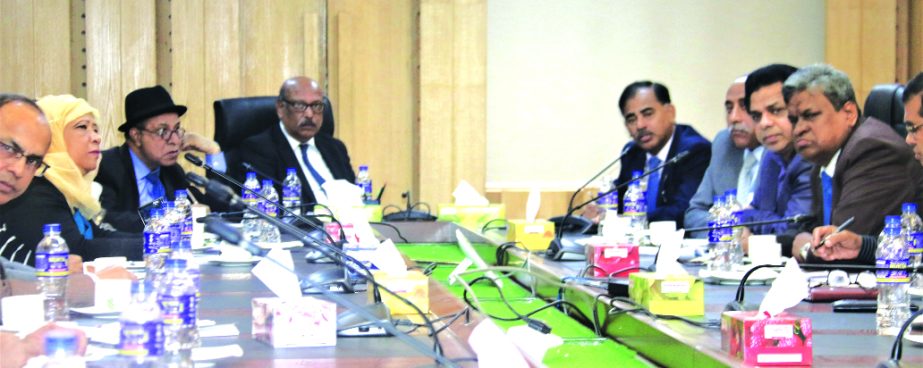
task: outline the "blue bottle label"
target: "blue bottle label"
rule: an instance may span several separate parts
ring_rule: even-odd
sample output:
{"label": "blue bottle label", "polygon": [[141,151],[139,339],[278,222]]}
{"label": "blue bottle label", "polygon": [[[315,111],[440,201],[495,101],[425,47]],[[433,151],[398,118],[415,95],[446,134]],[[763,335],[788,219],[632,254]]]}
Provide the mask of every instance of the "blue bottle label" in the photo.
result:
{"label": "blue bottle label", "polygon": [[38,252],[35,256],[35,267],[37,271],[36,274],[39,277],[64,277],[68,275],[68,252]]}
{"label": "blue bottle label", "polygon": [[300,199],[301,192],[301,188],[298,186],[283,186],[283,201],[292,201]]}
{"label": "blue bottle label", "polygon": [[161,295],[158,301],[161,307],[163,320],[164,324],[170,326],[178,325],[189,326],[194,326],[196,322],[196,312],[195,293],[177,296]]}
{"label": "blue bottle label", "polygon": [[923,232],[914,232],[909,235],[908,240],[908,246],[909,252],[915,254],[919,254],[923,253]]}
{"label": "blue bottle label", "polygon": [[638,215],[646,213],[646,202],[642,200],[626,200],[624,203],[624,213],[627,215]]}
{"label": "blue bottle label", "polygon": [[371,180],[367,180],[367,181],[360,183],[361,188],[362,186],[363,192],[366,196],[370,196],[372,192],[372,182]]}
{"label": "blue bottle label", "polygon": [[909,283],[910,280],[908,271],[906,268],[909,264],[909,256],[908,258],[896,259],[876,259],[876,268],[898,268],[891,270],[880,270],[876,271],[877,282],[880,284],[883,283],[892,284]]}
{"label": "blue bottle label", "polygon": [[150,321],[143,324],[139,324],[131,322],[123,322],[120,334],[120,342],[118,348],[120,355],[125,356],[139,357],[152,356],[161,356],[163,352],[164,337],[163,328],[163,323],[160,321]]}
{"label": "blue bottle label", "polygon": [[171,246],[180,242],[181,240],[183,224],[181,222],[172,223],[169,227],[169,239],[170,237],[169,243]]}
{"label": "blue bottle label", "polygon": [[171,235],[169,231],[158,233],[158,241],[157,239],[158,248],[157,253],[164,254],[170,253],[172,249],[171,246]]}
{"label": "blue bottle label", "polygon": [[709,229],[708,234],[708,239],[709,243],[718,243],[721,241],[722,229],[718,229],[715,227],[719,226],[716,221],[709,221],[708,224]]}
{"label": "blue bottle label", "polygon": [[267,201],[261,201],[260,206],[259,206],[261,211],[266,214],[273,217],[277,217],[277,209],[276,205],[271,203]]}
{"label": "blue bottle label", "polygon": [[191,216],[186,216],[182,222],[182,228],[181,233],[184,238],[186,237],[190,237],[191,238],[193,231],[193,221]]}

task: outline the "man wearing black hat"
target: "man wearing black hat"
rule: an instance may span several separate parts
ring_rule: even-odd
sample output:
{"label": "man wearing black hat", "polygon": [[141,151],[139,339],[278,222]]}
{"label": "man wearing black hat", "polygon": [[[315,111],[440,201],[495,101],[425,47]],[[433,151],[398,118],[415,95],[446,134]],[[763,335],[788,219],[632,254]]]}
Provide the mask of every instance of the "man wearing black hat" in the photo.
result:
{"label": "man wearing black hat", "polygon": [[186,106],[174,104],[170,94],[160,85],[133,91],[126,96],[125,103],[126,121],[118,128],[124,135],[126,141],[123,145],[103,151],[98,174],[95,180],[103,186],[100,202],[106,211],[106,221],[122,231],[139,232],[144,229],[138,213],[140,207],[162,197],[172,201],[176,189],[188,189],[189,193],[201,201],[205,199],[199,191],[189,186],[184,170],[176,163],[181,151],[194,150],[208,154],[216,154],[221,151],[216,143],[195,133],[186,133],[181,126],[180,118],[187,110]]}

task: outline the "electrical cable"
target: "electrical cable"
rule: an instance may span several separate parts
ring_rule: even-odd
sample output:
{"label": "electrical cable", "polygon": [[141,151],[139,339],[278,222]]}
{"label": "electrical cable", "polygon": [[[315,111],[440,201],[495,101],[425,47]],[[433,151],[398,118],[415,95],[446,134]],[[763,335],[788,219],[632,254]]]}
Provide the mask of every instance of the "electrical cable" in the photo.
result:
{"label": "electrical cable", "polygon": [[387,227],[393,230],[396,234],[402,241],[404,243],[411,243],[408,239],[404,237],[400,230],[395,226],[391,224],[383,222],[369,222],[370,225],[378,225]]}

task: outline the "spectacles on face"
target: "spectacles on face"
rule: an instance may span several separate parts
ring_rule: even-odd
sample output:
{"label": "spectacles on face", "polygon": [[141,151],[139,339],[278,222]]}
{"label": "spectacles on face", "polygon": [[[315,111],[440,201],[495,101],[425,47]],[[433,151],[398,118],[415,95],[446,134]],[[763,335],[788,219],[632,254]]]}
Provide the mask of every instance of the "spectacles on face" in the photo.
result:
{"label": "spectacles on face", "polygon": [[923,124],[917,124],[915,125],[909,121],[904,123],[905,127],[906,130],[908,134],[915,134],[922,126],[923,128]]}
{"label": "spectacles on face", "polygon": [[170,130],[163,126],[162,128],[152,131],[144,129],[139,129],[143,132],[155,135],[159,137],[165,141],[170,141],[175,133],[181,140],[184,136],[185,132],[184,128],[178,127],[176,129]]}
{"label": "spectacles on face", "polygon": [[321,101],[316,101],[312,103],[308,104],[302,102],[292,101],[283,98],[282,100],[288,107],[292,111],[301,113],[305,112],[309,107],[313,113],[323,113],[325,109],[325,104]]}
{"label": "spectacles on face", "polygon": [[26,169],[36,174],[34,175],[36,176],[42,177],[49,167],[50,166],[43,162],[41,157],[35,156],[27,156],[24,151],[12,144],[8,144],[4,142],[0,142],[0,159],[7,161],[15,159],[16,160],[25,158]]}

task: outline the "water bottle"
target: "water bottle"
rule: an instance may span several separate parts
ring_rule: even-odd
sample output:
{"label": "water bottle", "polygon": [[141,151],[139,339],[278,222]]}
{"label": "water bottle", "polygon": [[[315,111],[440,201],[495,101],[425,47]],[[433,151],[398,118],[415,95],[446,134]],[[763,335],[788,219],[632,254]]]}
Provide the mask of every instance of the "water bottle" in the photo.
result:
{"label": "water bottle", "polygon": [[645,192],[642,188],[641,180],[638,180],[641,174],[640,170],[632,172],[632,180],[629,185],[623,198],[623,215],[629,218],[629,231],[631,234],[629,241],[632,244],[640,245],[643,241],[643,233],[647,226],[647,220]]}
{"label": "water bottle", "polygon": [[187,266],[185,259],[169,258],[165,264],[165,273],[162,285],[159,289],[158,303],[161,309],[164,326],[164,352],[172,353],[193,348],[196,343],[197,332],[196,319],[197,312],[195,303],[196,295],[195,285],[186,270]]}
{"label": "water bottle", "polygon": [[[920,266],[923,255],[923,222],[917,212],[917,207],[915,203],[904,203],[902,207],[901,226],[903,235],[910,254],[911,265],[915,268]],[[923,274],[913,272],[911,275],[911,286],[916,288],[923,287]]]}
{"label": "water bottle", "polygon": [[69,270],[68,262],[69,250],[65,241],[60,235],[60,223],[44,224],[43,229],[44,237],[37,245],[35,260],[36,274],[39,285],[39,291],[44,297],[45,321],[60,321],[67,320],[69,313],[66,298],[66,292]]}
{"label": "water bottle", "polygon": [[710,214],[708,224],[709,229],[708,236],[708,247],[711,254],[707,267],[712,271],[726,271],[730,269],[730,257],[731,239],[733,236],[733,230],[726,225],[732,220],[728,212],[728,206],[725,200],[726,196],[715,196],[712,207],[709,211]]}
{"label": "water bottle", "polygon": [[44,352],[47,359],[43,367],[48,368],[82,368],[86,366],[84,359],[77,353],[78,345],[78,341],[76,333],[72,330],[58,329],[47,333],[44,340],[45,346]]}
{"label": "water bottle", "polygon": [[613,188],[613,181],[611,176],[607,175],[603,175],[599,184],[599,189],[598,196],[601,196],[596,200],[597,205],[603,213],[609,210],[618,210],[618,193],[611,193],[606,195],[602,195]]}
{"label": "water bottle", "polygon": [[175,207],[179,217],[182,219],[181,235],[180,242],[188,243],[191,248],[191,241],[193,230],[193,221],[191,213],[191,202],[189,199],[187,191],[183,189],[175,190]]}
{"label": "water bottle", "polygon": [[[282,194],[282,202],[283,206],[295,214],[300,215],[301,213],[301,197],[302,189],[301,182],[298,176],[295,168],[288,168],[286,172],[286,176],[283,181]],[[294,217],[286,212],[283,216],[285,218],[289,218]]]}
{"label": "water bottle", "polygon": [[160,307],[157,301],[157,294],[154,284],[149,281],[133,281],[132,286],[132,298],[131,303],[123,312],[120,317],[120,337],[118,347],[119,356],[131,367],[153,367],[158,365],[163,355],[164,349],[164,325]]}
{"label": "water bottle", "polygon": [[164,213],[163,220],[167,227],[169,234],[169,244],[171,250],[177,248],[181,240],[183,223],[182,215],[178,213],[177,209],[174,201],[165,201],[161,203]]}
{"label": "water bottle", "polygon": [[189,243],[181,242],[178,247],[171,252],[171,258],[182,259],[186,261],[186,272],[191,279],[196,289],[196,306],[202,297],[200,291],[201,289],[201,275],[200,266],[193,253]]}
{"label": "water bottle", "polygon": [[[876,272],[878,286],[877,321],[877,330],[879,335],[896,335],[902,325],[910,315],[909,305],[910,301],[909,288],[909,273],[907,269],[901,270],[880,270]],[[876,268],[903,268],[909,265],[910,259],[908,248],[901,234],[901,216],[886,216],[885,227],[878,240],[878,246],[876,252]]]}
{"label": "water bottle", "polygon": [[[260,194],[267,199],[260,201],[260,210],[264,213],[274,218],[278,217],[278,210],[277,206],[278,200],[278,196],[270,180],[263,180],[262,187]],[[258,241],[266,243],[276,243],[280,242],[280,231],[276,226],[268,221],[262,220],[260,222],[260,233]]]}
{"label": "water bottle", "polygon": [[363,190],[362,199],[365,203],[368,203],[374,199],[372,195],[372,181],[369,176],[368,167],[367,165],[360,165],[358,173],[356,180],[356,184]]}
{"label": "water bottle", "polygon": [[735,266],[743,264],[743,253],[742,240],[743,226],[738,226],[741,222],[741,214],[742,208],[737,199],[737,193],[736,189],[732,189],[725,192],[725,206],[726,224],[734,226],[726,231],[728,239],[728,250],[727,252],[728,264],[726,268],[729,270]]}
{"label": "water bottle", "polygon": [[[243,202],[250,208],[256,209],[259,202],[256,193],[260,191],[260,184],[256,177],[256,173],[251,172],[246,173],[246,179],[242,193]],[[242,224],[243,226],[243,234],[246,240],[251,241],[257,241],[260,235],[260,222],[256,217],[256,215],[245,209],[243,216]]]}
{"label": "water bottle", "polygon": [[151,211],[151,216],[143,231],[144,255],[146,274],[146,278],[157,283],[165,261],[170,252],[170,237],[169,228],[164,219],[164,210],[160,208],[156,208]]}

